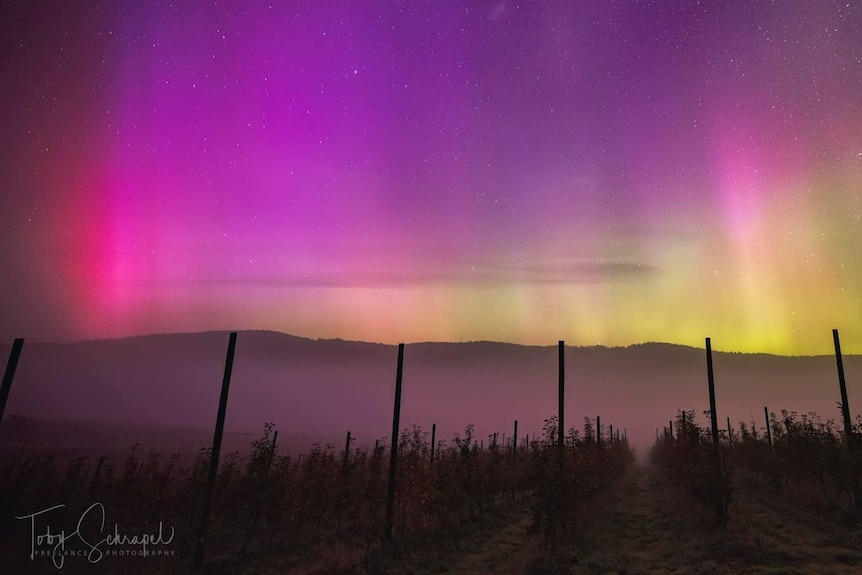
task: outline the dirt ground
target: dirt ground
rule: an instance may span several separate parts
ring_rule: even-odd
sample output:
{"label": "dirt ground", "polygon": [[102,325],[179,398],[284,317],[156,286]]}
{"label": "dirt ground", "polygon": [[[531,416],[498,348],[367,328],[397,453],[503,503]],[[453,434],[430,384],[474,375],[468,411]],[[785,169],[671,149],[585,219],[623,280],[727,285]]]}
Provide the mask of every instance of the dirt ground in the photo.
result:
{"label": "dirt ground", "polygon": [[560,551],[549,561],[537,537],[528,535],[529,516],[524,510],[519,518],[512,518],[496,529],[489,527],[479,531],[457,552],[427,570],[409,569],[405,572],[452,575],[568,573],[573,574],[771,574],[845,574],[862,573],[862,526],[836,523],[835,518],[796,506],[787,500],[738,484],[730,507],[727,528],[717,522],[712,512],[694,501],[687,494],[668,489],[649,468],[635,466],[615,485],[584,510],[584,519],[577,536],[570,547]]}

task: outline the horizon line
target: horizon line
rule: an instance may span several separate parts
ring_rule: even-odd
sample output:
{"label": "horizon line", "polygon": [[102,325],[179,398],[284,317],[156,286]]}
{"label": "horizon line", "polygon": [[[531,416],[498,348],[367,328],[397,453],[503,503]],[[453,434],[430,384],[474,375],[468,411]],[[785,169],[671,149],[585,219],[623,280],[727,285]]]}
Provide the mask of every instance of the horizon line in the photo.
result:
{"label": "horizon line", "polygon": [[[454,345],[487,344],[513,346],[528,348],[536,348],[557,347],[561,340],[546,344],[532,344],[483,339],[475,340],[440,341],[427,340],[423,341],[407,341],[390,343],[378,341],[358,340],[339,337],[311,337],[270,329],[249,329],[216,329],[180,332],[156,332],[132,334],[114,337],[99,337],[61,341],[53,341],[39,340],[28,343],[32,345],[70,345],[86,343],[111,342],[140,338],[170,336],[189,336],[210,334],[251,333],[267,333],[315,342],[339,342],[383,346],[396,346],[400,343],[407,345]],[[653,341],[634,342],[626,345],[584,344],[563,343],[567,348],[617,350],[649,345],[672,346],[705,351],[705,342],[703,347],[673,342]],[[835,355],[830,353],[810,354],[788,354],[760,351],[745,351],[717,349],[713,345],[712,352],[717,353],[744,355],[761,355],[779,357],[822,357]],[[844,351],[841,355],[848,356],[860,355]],[[4,342],[0,346],[6,346]]]}

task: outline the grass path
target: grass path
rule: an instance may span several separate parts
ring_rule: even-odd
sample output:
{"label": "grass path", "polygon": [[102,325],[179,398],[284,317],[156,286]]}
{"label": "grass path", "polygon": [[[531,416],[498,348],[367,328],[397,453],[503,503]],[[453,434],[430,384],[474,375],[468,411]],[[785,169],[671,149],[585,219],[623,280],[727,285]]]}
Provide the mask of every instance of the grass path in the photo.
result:
{"label": "grass path", "polygon": [[518,575],[526,572],[528,567],[538,551],[538,537],[526,534],[531,520],[527,514],[519,519],[509,523],[501,529],[488,535],[482,542],[480,546],[461,555],[450,569],[441,573],[441,575],[482,575],[495,574]]}
{"label": "grass path", "polygon": [[531,517],[528,503],[524,501],[512,506],[505,506],[485,514],[469,527],[461,526],[441,538],[428,542],[427,546],[413,547],[409,559],[388,571],[391,575],[520,575],[527,572],[529,565],[539,551],[540,537],[528,533]]}
{"label": "grass path", "polygon": [[771,574],[841,574],[862,573],[862,548],[859,529],[836,526],[835,522],[795,508],[786,502],[740,487],[730,507],[727,531],[716,525],[711,511],[692,501],[689,496],[666,488],[647,468],[633,467],[622,480],[596,501],[592,510],[587,510],[584,527],[574,548],[569,551],[570,564],[562,572],[578,574]]}
{"label": "grass path", "polygon": [[839,524],[835,519],[805,510],[784,499],[740,486],[737,493],[737,502],[731,509],[731,533],[737,533],[747,541],[752,542],[762,562],[750,569],[749,573],[837,573],[862,573],[862,528]]}
{"label": "grass path", "polygon": [[726,531],[711,511],[687,495],[665,485],[648,467],[632,466],[620,480],[583,509],[578,534],[569,547],[545,555],[538,536],[529,535],[530,516],[527,504],[497,511],[472,526],[430,543],[426,549],[415,549],[405,561],[387,572],[393,575],[701,575],[839,575],[862,574],[862,527],[837,524],[834,518],[801,509],[784,499],[737,484],[729,512],[730,518]]}

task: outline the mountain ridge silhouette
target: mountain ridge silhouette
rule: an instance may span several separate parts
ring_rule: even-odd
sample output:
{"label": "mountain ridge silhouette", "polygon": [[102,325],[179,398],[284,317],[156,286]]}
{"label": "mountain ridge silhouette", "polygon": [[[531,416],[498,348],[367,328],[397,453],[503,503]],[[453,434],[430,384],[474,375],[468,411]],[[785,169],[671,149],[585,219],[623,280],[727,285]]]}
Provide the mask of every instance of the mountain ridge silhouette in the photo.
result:
{"label": "mountain ridge silhouette", "polygon": [[[229,332],[208,331],[191,333],[156,334],[66,343],[25,343],[6,413],[38,418],[208,428],[214,424]],[[330,437],[351,430],[358,441],[370,441],[390,434],[397,352],[395,345],[337,339],[311,339],[270,330],[239,331],[227,413],[227,429],[256,430],[269,420],[292,433]],[[437,422],[438,437],[447,439],[473,422],[480,438],[491,432],[508,432],[517,418],[521,433],[540,433],[543,420],[557,412],[557,345],[531,346],[501,342],[480,341],[459,343],[427,342],[406,344],[401,426],[419,425],[427,430]],[[601,416],[603,422],[628,431],[630,438],[644,446],[654,437],[654,429],[667,424],[678,408],[708,410],[705,350],[672,343],[650,342],[623,347],[566,346],[566,427],[583,428],[583,417]],[[734,424],[752,419],[761,426],[763,405],[776,412],[783,408],[804,412],[817,411],[824,419],[837,417],[838,387],[834,356],[787,356],[714,351],[718,417],[723,429],[728,415]],[[844,355],[851,410],[862,402],[862,356]],[[7,356],[11,345],[0,345],[0,357]]]}

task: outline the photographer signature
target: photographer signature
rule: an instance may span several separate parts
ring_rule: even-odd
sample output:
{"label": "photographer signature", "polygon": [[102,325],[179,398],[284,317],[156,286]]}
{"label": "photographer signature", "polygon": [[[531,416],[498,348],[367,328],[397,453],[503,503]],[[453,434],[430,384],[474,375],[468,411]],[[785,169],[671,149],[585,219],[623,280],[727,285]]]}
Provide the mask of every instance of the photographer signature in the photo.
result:
{"label": "photographer signature", "polygon": [[[105,509],[103,503],[95,502],[79,518],[75,531],[67,534],[64,530],[52,533],[51,526],[46,523],[43,531],[37,524],[37,519],[41,522],[43,516],[52,511],[66,507],[65,504],[56,505],[28,515],[14,517],[20,520],[30,520],[31,538],[30,559],[34,559],[37,553],[37,547],[48,546],[55,566],[59,569],[63,567],[66,555],[85,555],[90,563],[98,563],[109,549],[102,547],[140,546],[139,555],[145,556],[151,553],[147,546],[167,545],[174,539],[174,528],[170,526],[170,536],[165,540],[163,522],[159,522],[157,533],[143,533],[130,535],[120,532],[119,526],[115,523],[113,532],[100,540],[91,543],[93,536],[86,537],[81,528],[88,516],[95,517],[99,525],[98,534],[103,534],[106,520]],[[83,545],[85,549],[75,552],[68,552],[65,544],[76,539]]]}

